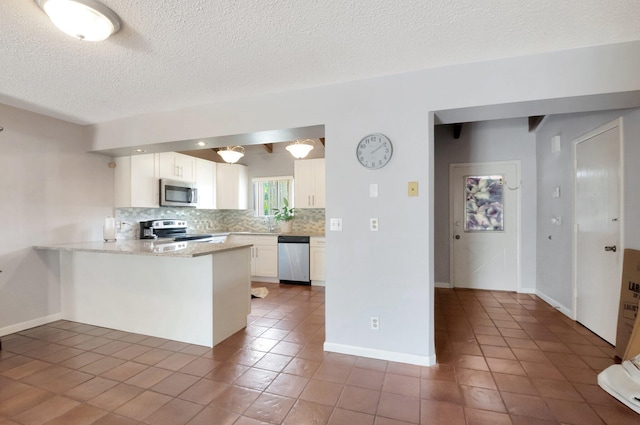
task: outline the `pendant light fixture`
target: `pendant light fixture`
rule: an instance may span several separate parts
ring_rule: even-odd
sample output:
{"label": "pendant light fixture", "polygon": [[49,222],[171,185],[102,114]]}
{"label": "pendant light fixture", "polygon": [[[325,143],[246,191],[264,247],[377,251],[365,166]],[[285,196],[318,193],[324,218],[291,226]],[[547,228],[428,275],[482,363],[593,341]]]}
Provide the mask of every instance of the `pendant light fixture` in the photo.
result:
{"label": "pendant light fixture", "polygon": [[55,25],[62,31],[67,34],[80,40],[93,41],[102,41],[120,29],[121,25],[120,19],[113,11],[96,0],[35,0],[37,4],[41,7]]}
{"label": "pendant light fixture", "polygon": [[300,159],[306,157],[313,148],[315,144],[314,140],[310,139],[306,139],[302,140],[297,140],[288,145],[285,149],[289,151],[295,158]]}
{"label": "pendant light fixture", "polygon": [[219,149],[217,152],[222,158],[226,163],[232,164],[238,162],[244,155],[245,149],[241,146],[236,146],[232,147],[227,147],[223,149]]}

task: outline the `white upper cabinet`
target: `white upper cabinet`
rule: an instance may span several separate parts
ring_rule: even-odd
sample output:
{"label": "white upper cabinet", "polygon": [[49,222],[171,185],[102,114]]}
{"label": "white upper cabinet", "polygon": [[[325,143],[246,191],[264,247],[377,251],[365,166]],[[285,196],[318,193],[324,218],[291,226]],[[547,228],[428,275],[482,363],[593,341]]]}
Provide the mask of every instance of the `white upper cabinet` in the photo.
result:
{"label": "white upper cabinet", "polygon": [[325,208],[325,158],[318,159],[296,160],[294,163],[294,185],[295,191],[294,195],[295,201],[295,208]]}
{"label": "white upper cabinet", "polygon": [[246,166],[239,164],[230,164],[223,163],[217,164],[216,171],[216,205],[217,209],[248,209],[249,188],[248,171]]}
{"label": "white upper cabinet", "polygon": [[198,158],[196,158],[196,179],[198,191],[198,199],[197,208],[206,209],[216,209],[216,168],[217,164],[214,162]]}
{"label": "white upper cabinet", "polygon": [[134,156],[118,157],[114,160],[116,164],[115,173],[115,207],[134,207],[157,208],[159,205],[159,183],[158,174],[159,166],[157,154],[144,154]]}
{"label": "white upper cabinet", "polygon": [[174,152],[164,152],[159,154],[160,168],[160,178],[194,182],[196,181],[196,158],[194,157]]}
{"label": "white upper cabinet", "polygon": [[[198,208],[209,209],[216,209],[216,172],[217,164],[214,162],[177,153],[171,152],[167,153],[135,155],[115,158],[115,207],[159,208],[159,179],[164,178],[194,182],[198,184]],[[176,173],[182,173],[182,177],[175,175],[169,175],[169,172]]]}

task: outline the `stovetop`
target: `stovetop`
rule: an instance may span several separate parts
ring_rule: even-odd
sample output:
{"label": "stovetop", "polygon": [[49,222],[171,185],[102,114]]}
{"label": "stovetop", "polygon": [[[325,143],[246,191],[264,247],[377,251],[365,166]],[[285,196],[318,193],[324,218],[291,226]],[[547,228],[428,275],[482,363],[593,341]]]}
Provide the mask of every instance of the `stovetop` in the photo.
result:
{"label": "stovetop", "polygon": [[170,238],[177,242],[186,241],[193,241],[211,239],[214,235],[208,234],[189,233],[187,230],[188,226],[186,221],[177,219],[160,219],[156,220],[151,220],[140,222],[140,239]]}
{"label": "stovetop", "polygon": [[185,233],[183,234],[176,234],[172,235],[173,239],[177,242],[186,241],[192,241],[212,238],[214,236],[210,234],[193,234]]}

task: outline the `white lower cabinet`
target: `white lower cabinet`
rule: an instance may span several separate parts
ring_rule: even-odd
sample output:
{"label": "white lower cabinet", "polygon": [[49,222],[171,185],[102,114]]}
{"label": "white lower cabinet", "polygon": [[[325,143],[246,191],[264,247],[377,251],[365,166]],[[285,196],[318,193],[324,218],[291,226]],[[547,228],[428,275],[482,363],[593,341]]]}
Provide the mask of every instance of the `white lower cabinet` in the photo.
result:
{"label": "white lower cabinet", "polygon": [[310,277],[312,281],[312,285],[316,281],[322,281],[317,284],[323,285],[325,278],[325,237],[310,237]]}
{"label": "white lower cabinet", "polygon": [[252,277],[278,278],[278,244],[276,235],[240,235],[232,234],[230,237],[230,243],[242,243],[253,244],[251,251],[251,273]]}

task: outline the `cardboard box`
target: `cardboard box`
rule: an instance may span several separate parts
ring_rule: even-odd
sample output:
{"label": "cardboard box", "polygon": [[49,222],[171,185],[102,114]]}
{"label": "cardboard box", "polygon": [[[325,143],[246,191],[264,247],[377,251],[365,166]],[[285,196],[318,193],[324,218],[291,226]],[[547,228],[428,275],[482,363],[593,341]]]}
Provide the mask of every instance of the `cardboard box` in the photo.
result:
{"label": "cardboard box", "polygon": [[636,356],[640,354],[640,314],[636,318],[634,327],[624,355],[623,360],[627,360]]}
{"label": "cardboard box", "polygon": [[[620,302],[616,340],[616,355],[622,359],[626,360],[627,349],[637,321],[639,300],[640,300],[640,251],[631,249],[625,249],[624,253]],[[633,340],[640,344],[640,330],[636,331],[637,337]]]}

